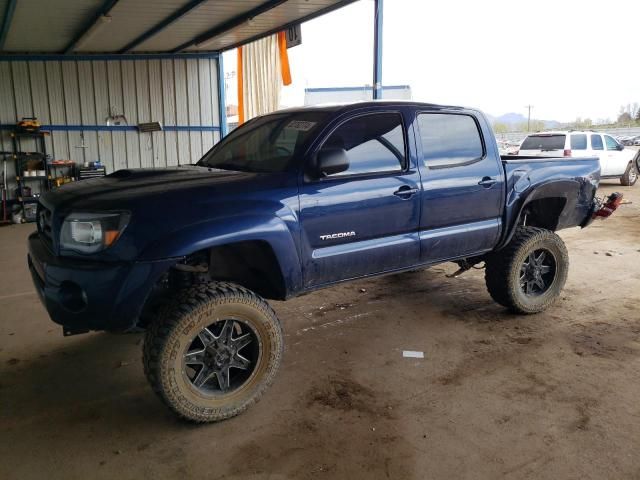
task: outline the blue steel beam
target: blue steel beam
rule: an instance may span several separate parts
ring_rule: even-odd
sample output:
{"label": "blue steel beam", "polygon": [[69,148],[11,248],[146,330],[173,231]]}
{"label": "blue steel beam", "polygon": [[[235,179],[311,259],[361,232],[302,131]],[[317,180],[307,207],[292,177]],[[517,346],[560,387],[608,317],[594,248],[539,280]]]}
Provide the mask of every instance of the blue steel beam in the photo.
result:
{"label": "blue steel beam", "polygon": [[177,53],[195,45],[203,43],[216,37],[236,27],[241,25],[248,20],[264,13],[286,2],[288,0],[269,0],[248,11],[234,17],[226,22],[207,31],[180,45],[173,50],[172,53]]}
{"label": "blue steel beam", "polygon": [[373,76],[373,99],[382,99],[382,56],[383,34],[383,0],[375,0],[374,5],[374,53]]}
{"label": "blue steel beam", "polygon": [[160,32],[189,13],[208,0],[193,0],[188,3],[164,19],[159,23],[142,34],[119,51],[119,53],[126,53],[134,49],[134,48]]}
{"label": "blue steel beam", "polygon": [[221,53],[217,60],[218,86],[218,100],[219,114],[220,136],[221,139],[228,134],[228,130],[226,111],[226,94],[225,92],[226,88],[224,74],[223,56]]}
{"label": "blue steel beam", "polygon": [[99,21],[101,17],[108,14],[111,10],[118,2],[120,0],[105,0],[102,5],[96,13],[91,19],[79,32],[76,36],[67,46],[64,50],[64,54],[72,53],[80,41],[87,32]]}
{"label": "blue steel beam", "polygon": [[0,55],[0,62],[27,61],[84,61],[101,60],[105,61],[114,60],[136,60],[145,59],[149,60],[158,59],[199,59],[203,58],[212,59],[218,59],[219,52],[194,52],[192,53],[177,54],[163,53],[147,53],[125,54],[76,54],[72,55],[54,54],[6,54]]}
{"label": "blue steel beam", "polygon": [[3,50],[5,41],[9,31],[14,13],[16,8],[17,0],[9,0],[6,6],[5,13],[0,32],[0,51]]}

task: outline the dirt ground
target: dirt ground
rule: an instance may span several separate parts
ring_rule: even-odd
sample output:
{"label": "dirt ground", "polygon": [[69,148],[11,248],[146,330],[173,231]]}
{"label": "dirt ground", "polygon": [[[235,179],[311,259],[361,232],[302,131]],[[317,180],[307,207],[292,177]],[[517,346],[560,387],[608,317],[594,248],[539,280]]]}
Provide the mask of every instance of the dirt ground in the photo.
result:
{"label": "dirt ground", "polygon": [[[529,478],[552,479],[640,479],[640,185],[629,188],[606,182],[600,192],[623,191],[631,202],[610,220],[560,233],[570,248],[571,265],[568,283],[560,301],[547,312],[533,316],[513,316],[492,302],[485,289],[482,271],[473,271],[453,280],[444,276],[456,269],[451,263],[426,270],[347,284],[275,305],[286,331],[286,355],[277,381],[258,404],[242,415],[219,424],[194,426],[177,421],[153,394],[144,379],[141,362],[141,335],[87,334],[63,339],[60,328],[49,321],[33,290],[25,263],[25,240],[33,225],[0,228],[0,479],[172,478],[247,479],[462,479]],[[424,351],[425,359],[403,358],[402,350]]]}

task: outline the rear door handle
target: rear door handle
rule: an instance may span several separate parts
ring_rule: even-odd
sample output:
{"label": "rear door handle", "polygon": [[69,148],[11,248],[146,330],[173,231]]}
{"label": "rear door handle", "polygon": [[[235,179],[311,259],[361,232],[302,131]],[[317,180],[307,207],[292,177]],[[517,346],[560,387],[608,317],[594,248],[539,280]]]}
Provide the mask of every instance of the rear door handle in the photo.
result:
{"label": "rear door handle", "polygon": [[485,176],[477,184],[486,188],[490,188],[492,186],[497,183],[497,180],[493,178],[486,176]]}
{"label": "rear door handle", "polygon": [[411,187],[407,185],[402,185],[398,190],[394,192],[394,195],[399,197],[405,199],[409,198],[419,192],[419,188]]}

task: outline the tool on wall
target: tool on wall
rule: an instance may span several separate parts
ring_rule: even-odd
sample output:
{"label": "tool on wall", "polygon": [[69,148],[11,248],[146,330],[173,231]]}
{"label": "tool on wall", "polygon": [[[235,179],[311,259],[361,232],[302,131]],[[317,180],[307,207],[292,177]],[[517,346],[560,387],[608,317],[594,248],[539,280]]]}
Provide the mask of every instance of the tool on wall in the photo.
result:
{"label": "tool on wall", "polygon": [[41,125],[37,118],[33,117],[23,117],[21,121],[17,122],[16,131],[20,133],[36,133],[40,131]]}
{"label": "tool on wall", "polygon": [[110,126],[127,125],[129,124],[124,114],[114,114],[115,109],[111,106],[109,114],[105,119],[106,125]]}
{"label": "tool on wall", "polygon": [[162,124],[156,121],[152,122],[142,123],[138,123],[137,127],[139,132],[142,133],[154,132],[163,130]]}

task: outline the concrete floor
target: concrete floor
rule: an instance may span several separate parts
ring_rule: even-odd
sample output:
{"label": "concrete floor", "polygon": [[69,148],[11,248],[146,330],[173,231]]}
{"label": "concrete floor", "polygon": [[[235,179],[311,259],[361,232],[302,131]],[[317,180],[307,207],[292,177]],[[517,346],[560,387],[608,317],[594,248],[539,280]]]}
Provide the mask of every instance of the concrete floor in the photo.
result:
{"label": "concrete floor", "polygon": [[[92,334],[63,338],[59,327],[51,323],[33,291],[25,262],[25,238],[33,228],[32,224],[0,228],[0,479],[79,478],[237,478],[268,479],[364,478],[371,479],[516,478],[567,479],[640,478],[640,187],[626,188],[610,183],[601,192],[623,191],[631,202],[611,219],[588,228],[561,232],[569,248],[572,265],[563,297],[551,310],[535,316],[512,316],[492,302],[485,290],[482,272],[472,271],[455,280],[444,277],[455,268],[450,264],[424,271],[352,283],[275,305],[287,335],[286,357],[276,382],[259,403],[243,415],[217,425],[193,426],[175,420],[148,388],[141,367],[141,335]],[[403,359],[402,350],[425,351],[425,359]]]}

